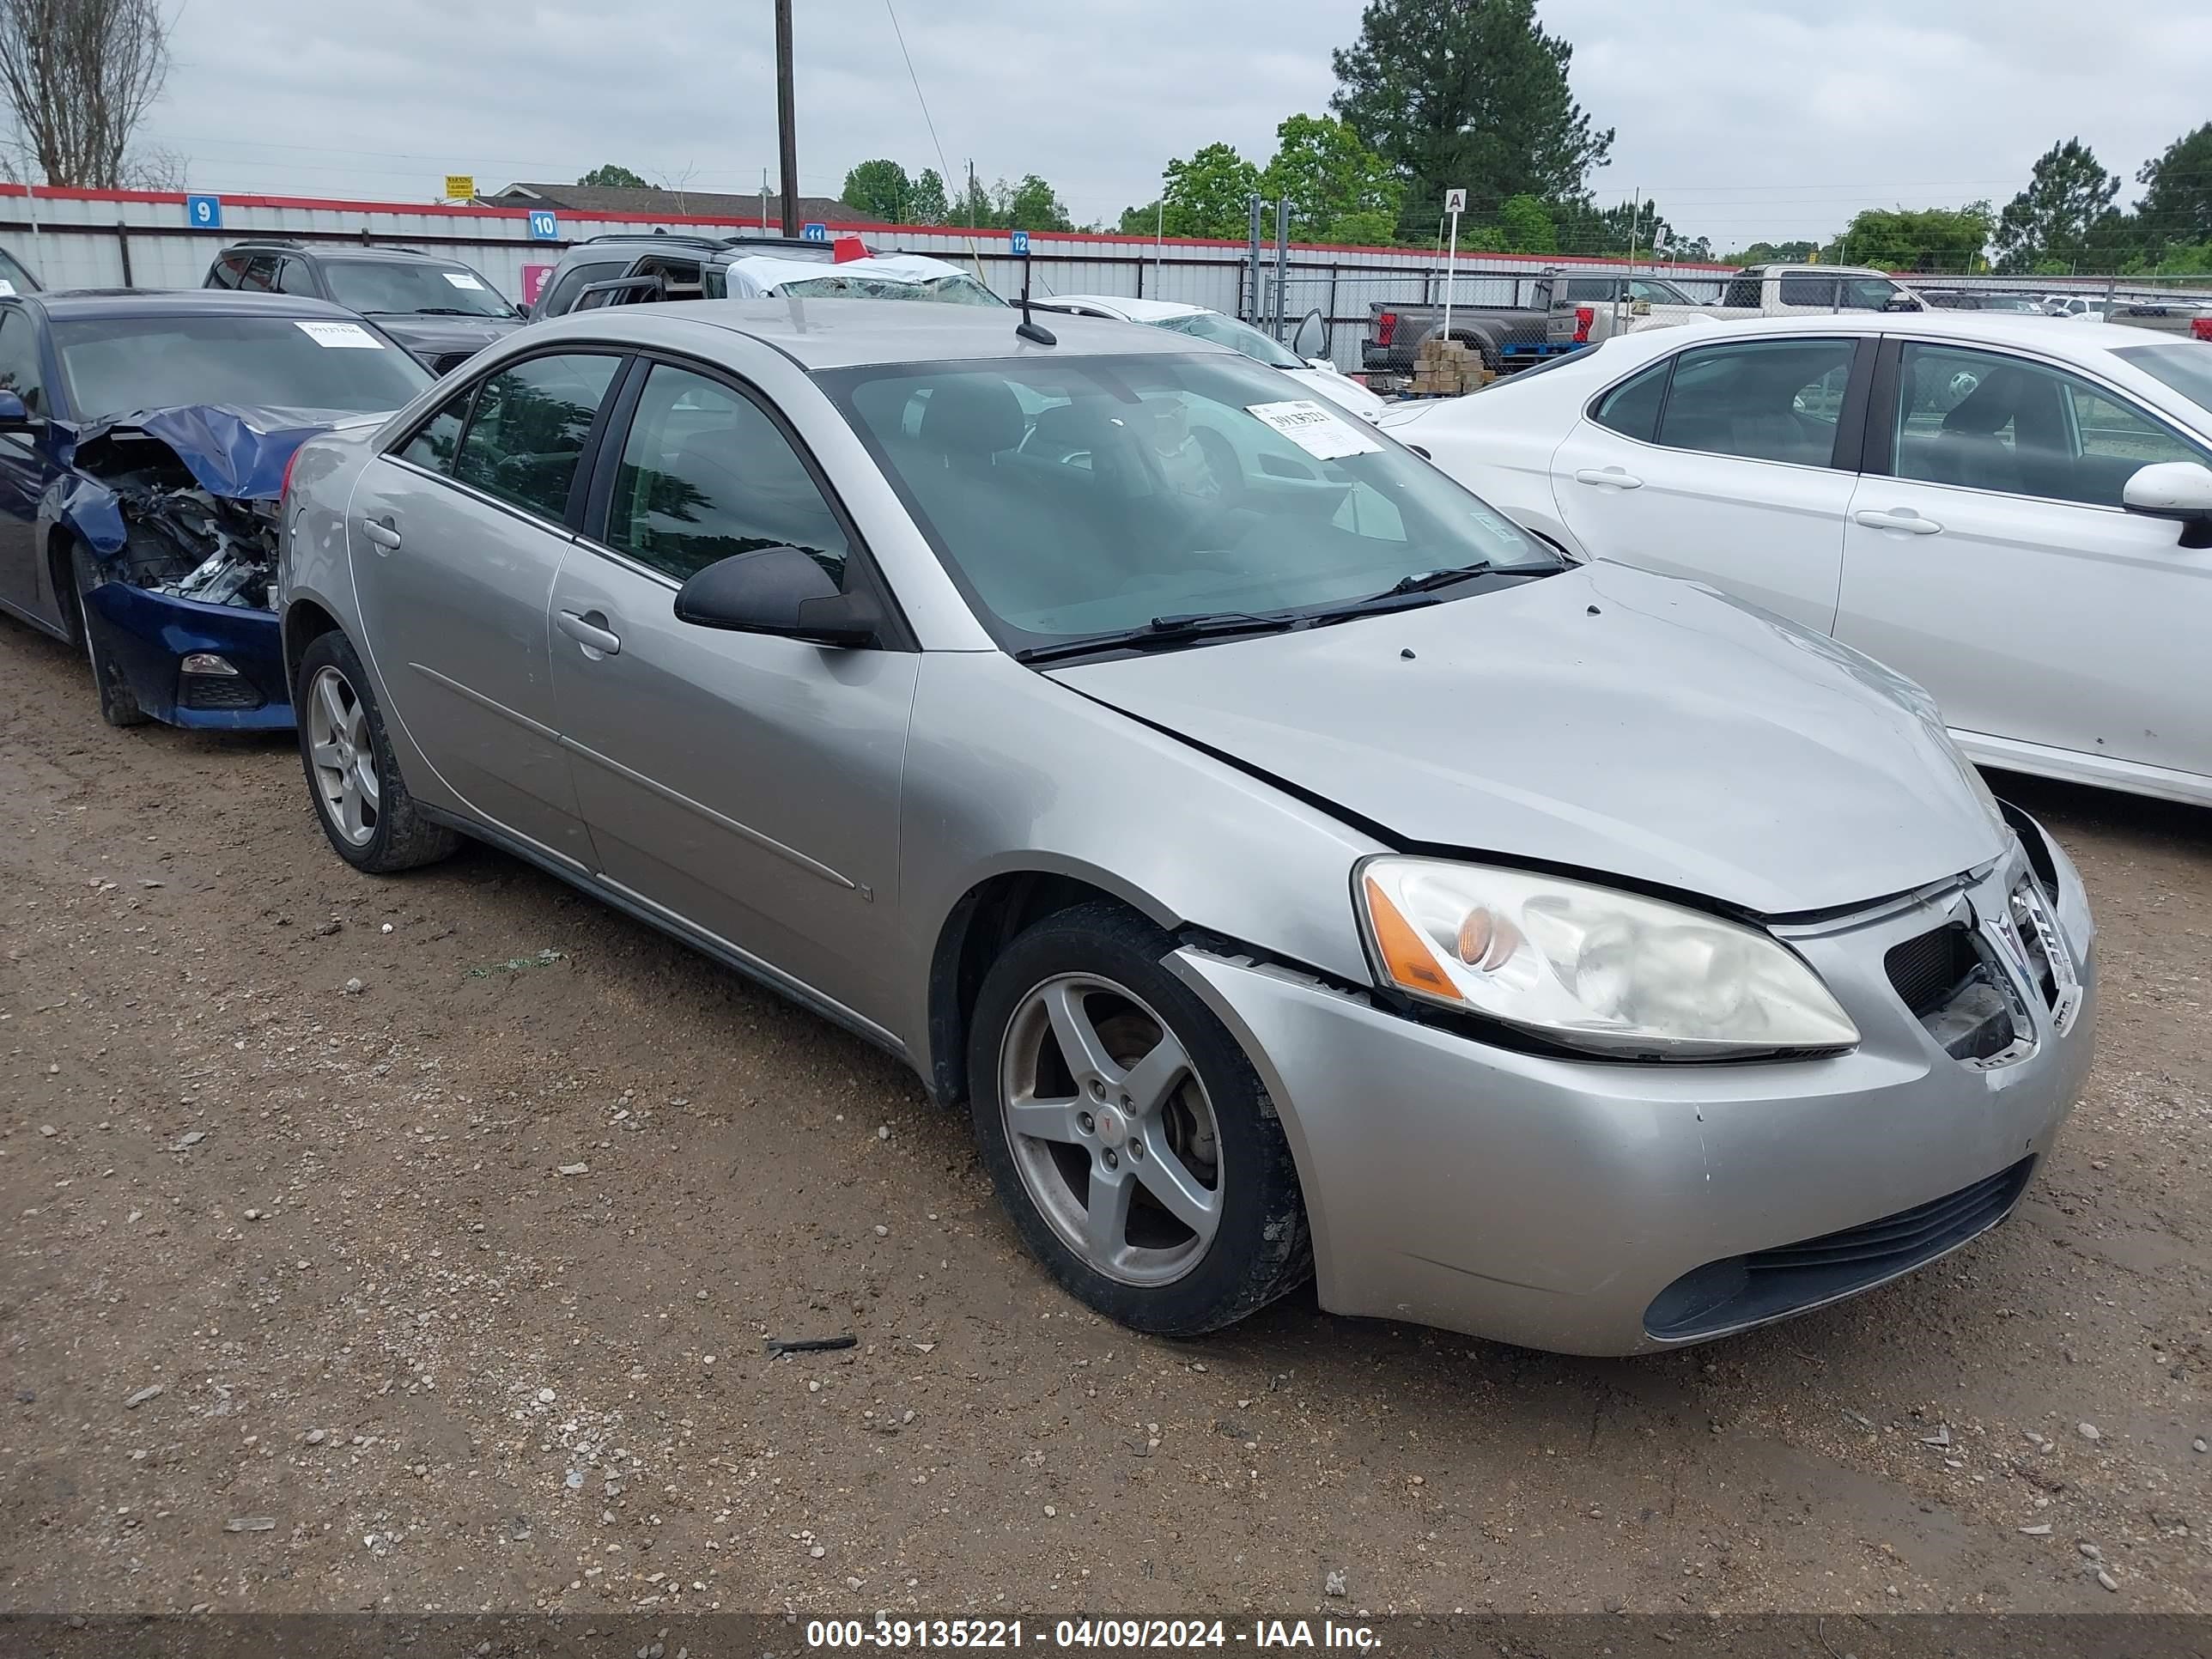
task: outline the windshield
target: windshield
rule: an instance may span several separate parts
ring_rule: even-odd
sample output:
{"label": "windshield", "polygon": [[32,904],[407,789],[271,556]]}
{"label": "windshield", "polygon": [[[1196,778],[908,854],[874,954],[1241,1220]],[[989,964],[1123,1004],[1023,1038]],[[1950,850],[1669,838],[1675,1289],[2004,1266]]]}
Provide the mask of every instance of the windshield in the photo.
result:
{"label": "windshield", "polygon": [[2024,297],[2010,295],[1984,295],[1980,301],[1981,309],[2018,313],[2036,313],[2041,309],[2035,302]]}
{"label": "windshield", "polygon": [[2212,349],[2201,341],[2171,341],[2116,349],[2113,356],[2151,375],[2197,405],[2199,431],[2212,431]]}
{"label": "windshield", "polygon": [[817,376],[874,455],[994,636],[1015,651],[1201,614],[1318,611],[1384,594],[1401,581],[1476,565],[1549,572],[1561,568],[1554,554],[1426,463],[1273,371],[1228,356],[1134,356],[868,367]]}
{"label": "windshield", "polygon": [[399,408],[431,381],[429,373],[415,359],[360,322],[237,316],[106,319],[56,323],[52,333],[73,407],[82,419],[93,420],[147,410],[210,404],[349,412],[382,411]]}
{"label": "windshield", "polygon": [[1150,320],[1153,326],[1226,346],[1267,367],[1280,369],[1305,368],[1305,362],[1262,331],[1221,313],[1207,311],[1182,316]]}
{"label": "windshield", "polygon": [[979,281],[962,271],[919,282],[901,281],[880,277],[831,275],[787,281],[775,285],[769,292],[785,296],[929,301],[981,307],[1005,307],[1006,302]]}
{"label": "windshield", "polygon": [[443,265],[388,260],[325,260],[322,265],[332,298],[348,308],[368,314],[459,313],[502,319],[514,315],[514,309],[484,279],[459,264]]}

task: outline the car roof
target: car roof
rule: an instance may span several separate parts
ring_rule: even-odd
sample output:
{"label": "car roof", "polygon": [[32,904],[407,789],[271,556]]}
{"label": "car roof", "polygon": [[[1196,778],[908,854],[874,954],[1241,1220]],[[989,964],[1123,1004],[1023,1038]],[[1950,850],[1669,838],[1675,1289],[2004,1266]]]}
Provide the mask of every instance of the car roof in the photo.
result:
{"label": "car roof", "polygon": [[1133,321],[1146,323],[1208,313],[1209,308],[1190,303],[1128,296],[1080,294],[1052,295],[1053,305],[1082,305],[1099,307]]}
{"label": "car roof", "polygon": [[304,296],[213,289],[146,289],[125,288],[48,290],[20,298],[40,307],[51,319],[58,321],[104,318],[207,315],[255,315],[296,319],[332,319],[358,321],[356,314],[332,303]]}
{"label": "car roof", "polygon": [[1048,312],[1044,321],[1059,344],[1040,347],[1017,337],[1019,307],[982,307],[923,301],[784,298],[687,301],[678,304],[625,306],[574,312],[527,331],[535,340],[572,336],[699,349],[699,331],[712,330],[742,335],[774,347],[808,371],[869,365],[1021,357],[1047,363],[1055,356],[1149,355],[1191,352],[1237,357],[1230,349],[1135,324]]}
{"label": "car roof", "polygon": [[463,263],[458,257],[407,246],[353,243],[303,244],[274,237],[264,239],[250,239],[228,245],[218,256],[218,259],[235,254],[257,255],[285,255],[310,258],[385,260],[404,262],[412,260],[457,264]]}

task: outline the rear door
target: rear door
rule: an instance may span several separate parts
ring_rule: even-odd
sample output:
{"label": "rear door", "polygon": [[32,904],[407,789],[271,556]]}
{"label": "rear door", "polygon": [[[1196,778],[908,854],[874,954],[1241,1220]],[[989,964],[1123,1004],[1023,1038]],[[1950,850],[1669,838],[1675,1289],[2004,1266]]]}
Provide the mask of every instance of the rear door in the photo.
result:
{"label": "rear door", "polygon": [[1832,626],[1840,583],[1844,516],[1850,497],[1872,350],[1853,336],[1791,336],[1695,347],[1663,358],[1595,400],[1552,457],[1553,486],[1563,522],[1592,556],[1698,579],[1823,633]]}
{"label": "rear door", "polygon": [[583,504],[579,466],[624,358],[611,349],[574,347],[509,362],[468,386],[400,447],[369,464],[355,491],[348,524],[351,556],[368,650],[397,717],[449,787],[488,822],[580,868],[591,861],[568,762],[558,742],[548,653],[548,611],[556,577],[573,540],[568,523]]}
{"label": "rear door", "polygon": [[2175,524],[2124,512],[2120,491],[2139,466],[2165,460],[2212,464],[2212,453],[2118,389],[2042,361],[1979,348],[1907,340],[1889,345],[1869,422],[1866,471],[1850,503],[1837,635],[1925,686],[1956,730],[2082,756],[2212,775],[2212,708],[2206,697],[2205,641],[2212,637],[2212,550],[2184,548]]}
{"label": "rear door", "polygon": [[846,586],[875,580],[856,536],[811,460],[763,396],[741,381],[681,363],[641,361],[609,430],[586,533],[562,566],[552,597],[552,678],[562,732],[574,753],[577,789],[605,879],[871,1024],[887,1024],[902,992],[894,981],[898,793],[920,655],[892,641],[879,648],[833,648],[783,637],[706,629],[677,620],[673,600],[684,580],[719,560],[778,544],[801,548]]}

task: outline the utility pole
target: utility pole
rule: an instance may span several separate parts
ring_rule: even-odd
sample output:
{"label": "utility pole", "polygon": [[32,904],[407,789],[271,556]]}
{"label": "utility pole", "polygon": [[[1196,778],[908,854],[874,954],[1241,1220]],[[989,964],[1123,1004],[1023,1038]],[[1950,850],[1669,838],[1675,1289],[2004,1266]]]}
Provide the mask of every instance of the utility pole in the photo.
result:
{"label": "utility pole", "polygon": [[780,154],[781,180],[781,231],[786,238],[797,238],[799,230],[799,188],[796,138],[792,0],[775,0],[775,16]]}

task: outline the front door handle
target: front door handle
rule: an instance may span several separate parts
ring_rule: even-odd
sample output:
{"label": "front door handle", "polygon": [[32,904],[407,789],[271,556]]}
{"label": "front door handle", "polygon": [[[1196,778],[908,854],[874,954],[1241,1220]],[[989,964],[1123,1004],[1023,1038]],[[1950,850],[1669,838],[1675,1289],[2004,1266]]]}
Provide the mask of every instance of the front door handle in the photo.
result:
{"label": "front door handle", "polygon": [[1911,508],[1899,508],[1887,512],[1860,510],[1854,514],[1854,521],[1861,526],[1877,530],[1923,536],[1939,533],[1943,529],[1940,522],[1920,515]]}
{"label": "front door handle", "polygon": [[557,625],[562,632],[590,651],[607,656],[618,654],[621,648],[621,639],[605,625],[608,620],[603,613],[595,611],[586,614],[563,610],[557,615]]}
{"label": "front door handle", "polygon": [[1625,489],[1632,489],[1642,487],[1643,480],[1618,467],[1609,467],[1603,469],[1579,469],[1574,475],[1577,481],[1583,484]]}
{"label": "front door handle", "polygon": [[389,517],[381,520],[365,516],[362,522],[362,532],[368,540],[383,550],[397,550],[401,544],[401,538],[395,522]]}

